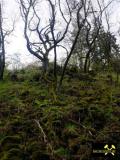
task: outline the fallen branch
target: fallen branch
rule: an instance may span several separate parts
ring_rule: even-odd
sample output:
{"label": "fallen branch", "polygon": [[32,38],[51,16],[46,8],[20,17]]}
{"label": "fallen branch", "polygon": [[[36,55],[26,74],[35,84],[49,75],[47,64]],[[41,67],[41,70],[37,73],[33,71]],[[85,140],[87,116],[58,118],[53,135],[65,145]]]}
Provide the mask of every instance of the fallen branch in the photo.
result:
{"label": "fallen branch", "polygon": [[38,126],[38,127],[41,131],[42,135],[43,133],[44,142],[47,143],[47,137],[44,131],[39,122],[39,120],[34,120]]}
{"label": "fallen branch", "polygon": [[53,156],[53,151],[54,151],[52,146],[49,142],[45,133],[38,119],[37,121],[35,118],[34,122],[35,121],[38,126],[38,127],[40,130],[43,136],[44,142],[47,144],[51,151],[51,152]]}

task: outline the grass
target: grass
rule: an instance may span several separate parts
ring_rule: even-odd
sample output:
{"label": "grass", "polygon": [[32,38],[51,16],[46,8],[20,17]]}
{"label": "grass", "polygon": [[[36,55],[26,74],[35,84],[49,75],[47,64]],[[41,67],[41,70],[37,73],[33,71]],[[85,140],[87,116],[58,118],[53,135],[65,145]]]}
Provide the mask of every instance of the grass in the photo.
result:
{"label": "grass", "polygon": [[120,103],[120,91],[119,93],[120,86],[109,85],[109,81],[106,81],[106,77],[99,78],[95,77],[94,80],[89,80],[87,81],[74,78],[66,79],[63,85],[62,92],[57,95],[53,91],[50,84],[46,84],[40,81],[31,81],[32,77],[31,75],[30,79],[25,80],[20,82],[18,81],[15,82],[8,79],[0,83],[0,159],[3,160],[38,160],[45,159],[60,160],[64,158],[68,160],[76,160],[79,156],[83,159],[89,159],[91,151],[87,143],[88,141],[95,142],[105,142],[120,143],[120,136],[113,136],[113,131],[120,131],[120,109],[119,111]]}

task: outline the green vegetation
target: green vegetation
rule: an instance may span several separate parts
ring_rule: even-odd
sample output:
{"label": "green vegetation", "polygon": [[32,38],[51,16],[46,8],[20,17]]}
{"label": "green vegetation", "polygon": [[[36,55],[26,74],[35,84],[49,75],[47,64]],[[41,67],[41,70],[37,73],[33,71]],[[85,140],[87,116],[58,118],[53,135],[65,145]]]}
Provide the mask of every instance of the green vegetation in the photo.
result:
{"label": "green vegetation", "polygon": [[48,159],[57,160],[62,160],[63,158],[66,160],[76,160],[81,156],[80,160],[84,160],[89,159],[91,150],[87,144],[88,141],[95,142],[105,142],[120,143],[120,137],[110,132],[120,131],[120,109],[119,111],[120,103],[120,94],[119,92],[120,88],[119,84],[116,85],[113,80],[111,86],[107,75],[96,75],[94,78],[88,74],[84,74],[79,77],[71,77],[66,74],[61,92],[58,93],[54,91],[52,84],[41,80],[35,81],[34,77],[37,73],[33,74],[32,70],[28,75],[26,70],[23,71],[19,71],[16,73],[17,77],[22,77],[22,81],[18,79],[15,81],[8,79],[7,74],[4,81],[0,82],[0,160],[50,160]]}

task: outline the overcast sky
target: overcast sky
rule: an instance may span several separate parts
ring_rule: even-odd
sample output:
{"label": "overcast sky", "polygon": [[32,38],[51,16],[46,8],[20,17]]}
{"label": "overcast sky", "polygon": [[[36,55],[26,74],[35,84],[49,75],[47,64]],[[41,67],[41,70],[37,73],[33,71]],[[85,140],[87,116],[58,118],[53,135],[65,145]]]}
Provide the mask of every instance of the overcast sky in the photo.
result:
{"label": "overcast sky", "polygon": [[13,20],[15,19],[15,29],[13,33],[8,37],[6,37],[7,42],[6,45],[6,52],[7,62],[8,60],[10,61],[13,56],[14,58],[14,54],[18,53],[20,54],[20,58],[21,62],[25,64],[28,63],[32,62],[36,58],[30,54],[27,50],[26,46],[26,42],[24,38],[23,31],[24,25],[22,20],[20,16],[19,9],[19,7],[15,0],[3,0],[3,15],[4,21],[3,26],[5,26],[6,30],[9,29],[7,30],[11,29],[11,25],[13,24]]}
{"label": "overcast sky", "polygon": [[[17,3],[16,4],[16,0],[0,0],[1,2],[3,1],[3,18],[5,19],[4,22],[6,26],[9,30],[12,23],[13,19],[16,19],[15,30],[12,35],[8,38],[7,39],[8,42],[6,46],[6,56],[9,57],[14,57],[12,56],[16,53],[20,53],[21,56],[20,57],[22,63],[29,63],[36,59],[35,57],[30,55],[26,48],[26,42],[24,38],[23,31],[23,29],[24,25],[20,16],[19,9],[19,7]],[[110,17],[111,27],[112,25],[111,30],[112,32],[117,33],[119,25],[120,19],[120,11],[119,13],[120,7],[120,2],[115,2],[111,5],[113,6],[109,8],[111,11],[111,19]],[[44,10],[42,11],[48,12],[43,8]],[[93,1],[94,3],[94,0]]]}

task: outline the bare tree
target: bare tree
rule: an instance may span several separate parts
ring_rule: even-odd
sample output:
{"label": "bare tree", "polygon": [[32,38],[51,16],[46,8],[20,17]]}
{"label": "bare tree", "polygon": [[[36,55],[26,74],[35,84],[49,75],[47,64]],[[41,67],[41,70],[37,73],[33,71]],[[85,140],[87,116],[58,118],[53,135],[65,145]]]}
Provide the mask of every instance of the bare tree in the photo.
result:
{"label": "bare tree", "polygon": [[3,19],[4,21],[2,14],[2,6],[0,2],[0,80],[3,80],[4,71],[5,65],[5,42],[6,36],[8,36],[12,33],[14,29],[14,24],[15,24],[13,21],[13,25],[11,30],[5,30],[3,26]]}
{"label": "bare tree", "polygon": [[3,8],[4,10],[3,6],[4,8],[3,1],[1,1],[0,4],[0,80],[3,80],[4,71],[5,67],[5,48],[7,43],[6,39],[7,41],[6,37],[10,35],[14,30],[15,24],[15,18],[11,27],[10,25],[10,28],[12,29],[6,29],[5,18],[3,16]]}
{"label": "bare tree", "polygon": [[[42,62],[44,71],[46,73],[48,69],[49,60],[48,57],[50,52],[53,51],[54,55],[54,76],[57,82],[57,72],[56,68],[57,62],[57,47],[62,47],[65,49],[66,49],[62,44],[61,42],[63,41],[68,31],[70,25],[72,14],[72,10],[71,10],[69,5],[68,0],[64,0],[64,3],[68,10],[68,17],[64,16],[63,12],[63,8],[61,6],[61,0],[54,1],[52,0],[47,0],[46,3],[49,7],[49,10],[50,14],[48,14],[47,19],[47,23],[44,22],[44,24],[41,23],[42,17],[41,15],[40,17],[40,10],[39,12],[37,8],[39,8],[40,4],[43,5],[41,1],[39,4],[37,0],[26,0],[28,1],[23,0],[19,0],[20,8],[22,17],[24,21],[24,34],[27,44],[27,48],[29,52],[35,56]],[[61,18],[63,23],[64,23],[64,28],[60,29],[57,24],[59,20],[59,18]],[[29,36],[32,35],[34,36]]]}
{"label": "bare tree", "polygon": [[[77,24],[77,31],[74,39],[69,53],[66,60],[64,65],[62,74],[60,80],[58,88],[60,89],[60,87],[61,87],[64,76],[66,69],[67,66],[70,59],[72,55],[78,40],[80,33],[80,32],[84,26],[86,22],[86,19],[89,13],[89,5],[86,5],[90,3],[88,2],[87,4],[87,1],[81,0],[81,3],[78,3],[77,6],[76,20]],[[84,14],[84,16],[80,15],[83,14]]]}
{"label": "bare tree", "polygon": [[64,14],[61,7],[61,0],[58,0],[58,6],[59,10],[62,20],[63,21],[66,23],[64,31],[61,36],[61,32],[59,30],[57,34],[56,35],[55,30],[56,19],[55,14],[56,16],[55,10],[55,4],[54,6],[51,0],[48,0],[51,7],[52,13],[50,23],[50,29],[52,36],[53,43],[54,53],[54,76],[56,80],[56,84],[57,82],[57,67],[56,69],[57,61],[57,52],[56,47],[59,46],[60,46],[66,49],[65,47],[60,44],[63,40],[64,40],[69,28],[71,20],[72,20],[72,11],[69,5],[69,4],[68,0],[65,0],[67,6],[68,12],[69,17],[67,21],[67,19],[64,15]]}
{"label": "bare tree", "polygon": [[[102,15],[103,13],[106,9],[112,2],[114,0],[109,1],[107,5],[102,7],[102,4],[97,0],[99,10],[97,11],[96,12],[96,8],[94,8],[91,0],[87,1],[86,0],[82,0],[81,2],[82,6],[77,10],[77,29],[75,37],[73,41],[72,42],[72,46],[66,60],[64,65],[62,75],[59,84],[59,89],[62,84],[62,83],[64,76],[67,65],[69,61],[69,60],[73,54],[77,43],[79,39],[79,37],[82,33],[81,34],[82,28],[84,28],[86,29],[86,33],[85,37],[87,46],[87,49],[85,57],[84,68],[84,70],[86,73],[89,68],[90,64],[90,56],[93,51],[95,46],[95,42],[99,34],[99,31],[101,27],[102,21]],[[93,35],[90,35],[93,29],[93,27],[95,31]],[[84,14],[84,19],[83,16],[83,12]],[[92,20],[94,20],[94,24],[93,22]],[[83,19],[82,20],[82,21],[79,20]]]}
{"label": "bare tree", "polygon": [[2,16],[1,3],[0,6],[0,80],[4,79],[3,78],[5,63],[5,51],[4,42],[4,38],[2,24]]}
{"label": "bare tree", "polygon": [[[91,59],[94,55],[94,50],[96,41],[99,36],[99,32],[102,26],[102,17],[104,12],[107,13],[105,12],[108,7],[113,1],[114,0],[109,1],[107,5],[105,5],[107,6],[103,5],[103,0],[101,4],[99,0],[97,0],[98,8],[100,10],[96,11],[94,8],[91,2],[91,19],[86,21],[87,22],[86,29],[86,37],[87,51],[85,59],[84,70],[84,72],[88,72],[90,67],[90,60],[91,62],[90,57]],[[90,20],[92,19],[93,21]],[[107,22],[108,24],[108,21]]]}

